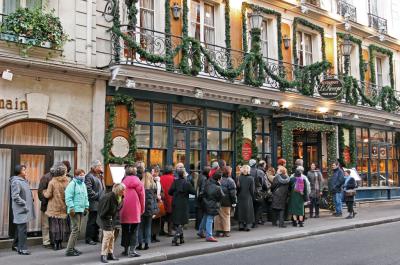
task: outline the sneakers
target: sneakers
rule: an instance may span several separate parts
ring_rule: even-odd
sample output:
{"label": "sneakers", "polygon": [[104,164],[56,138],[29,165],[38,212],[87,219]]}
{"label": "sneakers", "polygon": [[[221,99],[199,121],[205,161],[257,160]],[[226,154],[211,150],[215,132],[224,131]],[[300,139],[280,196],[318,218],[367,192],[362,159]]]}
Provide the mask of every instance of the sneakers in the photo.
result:
{"label": "sneakers", "polygon": [[217,239],[213,237],[210,237],[205,239],[207,240],[205,241],[210,242],[218,242],[218,240]]}

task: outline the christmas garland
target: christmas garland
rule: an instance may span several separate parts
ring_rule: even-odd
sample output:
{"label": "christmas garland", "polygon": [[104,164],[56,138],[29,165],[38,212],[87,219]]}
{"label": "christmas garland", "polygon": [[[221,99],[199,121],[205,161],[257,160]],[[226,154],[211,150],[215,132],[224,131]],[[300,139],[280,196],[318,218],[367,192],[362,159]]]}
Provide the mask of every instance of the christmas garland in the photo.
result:
{"label": "christmas garland", "polygon": [[237,113],[236,126],[236,164],[238,165],[242,165],[245,163],[244,162],[242,154],[243,136],[243,127],[242,118],[249,119],[251,119],[252,127],[252,135],[251,144],[252,154],[252,158],[256,158],[258,153],[258,149],[256,143],[256,136],[255,134],[257,126],[257,120],[256,115],[254,112],[250,111],[247,109],[239,109]]}
{"label": "christmas garland", "polygon": [[287,160],[287,168],[290,173],[293,167],[293,131],[296,130],[318,132],[326,132],[327,134],[328,145],[327,147],[328,153],[327,157],[328,165],[330,165],[337,160],[336,134],[336,127],[332,125],[315,123],[299,121],[287,120],[282,122],[282,154],[283,158]]}
{"label": "christmas garland", "polygon": [[[365,80],[365,70],[364,61],[362,53],[362,40],[354,37],[355,36],[349,35],[349,40],[354,43],[358,45],[359,55],[359,66],[360,76],[360,80],[363,81]],[[337,33],[337,35],[339,38],[344,39],[345,35],[345,33],[340,33],[341,32]],[[345,63],[345,69],[348,69],[349,67],[349,62],[346,63],[346,60]],[[339,56],[338,59],[339,61]],[[339,50],[339,47],[338,48]],[[339,62],[338,63],[339,65]]]}
{"label": "christmas garland", "polygon": [[311,29],[319,32],[321,37],[321,43],[322,61],[326,61],[325,43],[324,34],[324,28],[314,24],[310,22],[309,21],[299,17],[295,17],[293,21],[293,45],[292,43],[293,49],[293,56],[295,65],[298,65],[298,61],[299,61],[297,54],[297,25],[300,24],[307,27]]}
{"label": "christmas garland", "polygon": [[[111,100],[106,103],[106,111],[109,115],[108,126],[105,132],[104,143],[104,148],[102,149],[102,153],[104,157],[104,164],[114,163],[119,164],[133,164],[136,151],[137,147],[136,146],[135,127],[136,123],[136,115],[134,107],[134,99],[129,96],[117,94],[118,95],[113,96]],[[123,158],[117,157],[112,156],[111,151],[113,144],[112,133],[115,127],[116,107],[118,105],[124,105],[128,108],[128,112],[129,116],[128,122],[129,140],[128,138],[129,146],[129,151],[127,156]]]}
{"label": "christmas garland", "polygon": [[[351,168],[355,167],[357,163],[356,148],[356,142],[355,127],[351,125],[340,124],[338,130],[339,154],[339,162],[347,168]],[[350,159],[350,163],[345,163],[344,153],[345,147],[344,131],[345,129],[349,130],[349,141]]]}
{"label": "christmas garland", "polygon": [[393,89],[395,86],[394,77],[393,56],[393,52],[390,50],[372,44],[370,45],[369,46],[369,63],[371,75],[371,83],[376,84],[375,67],[375,62],[376,52],[383,53],[381,54],[386,54],[389,58],[389,65],[390,69],[389,70],[390,80],[390,84]]}

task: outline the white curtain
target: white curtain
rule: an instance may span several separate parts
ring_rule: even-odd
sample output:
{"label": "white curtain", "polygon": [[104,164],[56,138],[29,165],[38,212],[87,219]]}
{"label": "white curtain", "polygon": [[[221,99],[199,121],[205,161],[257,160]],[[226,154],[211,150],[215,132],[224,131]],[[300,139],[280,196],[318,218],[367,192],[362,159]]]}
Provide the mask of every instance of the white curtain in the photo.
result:
{"label": "white curtain", "polygon": [[[54,153],[54,162],[69,161],[71,165],[72,171],[74,170],[75,166],[75,152],[73,151],[65,151],[55,150]],[[69,173],[73,175],[73,172],[71,172]]]}
{"label": "white curtain", "polygon": [[0,203],[0,238],[8,238],[9,226],[9,214],[10,190],[9,179],[11,175],[11,149],[0,149],[0,192],[1,196],[0,196],[2,203]]}
{"label": "white curtain", "polygon": [[40,0],[26,0],[26,7],[31,8],[42,7],[42,1]]}
{"label": "white curtain", "polygon": [[19,7],[20,7],[20,0],[3,0],[3,13],[7,15],[13,12]]}

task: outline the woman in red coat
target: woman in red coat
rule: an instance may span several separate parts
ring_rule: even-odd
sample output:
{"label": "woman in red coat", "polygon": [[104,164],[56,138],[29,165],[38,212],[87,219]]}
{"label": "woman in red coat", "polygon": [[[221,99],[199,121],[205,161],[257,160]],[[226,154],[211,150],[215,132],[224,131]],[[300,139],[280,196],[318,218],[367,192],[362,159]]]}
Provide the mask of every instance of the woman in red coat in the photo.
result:
{"label": "woman in red coat", "polygon": [[137,176],[137,169],[132,166],[128,166],[125,171],[125,176],[122,182],[126,187],[124,199],[123,206],[120,211],[120,220],[122,228],[122,233],[121,244],[124,248],[124,252],[122,254],[126,256],[130,255],[132,257],[138,257],[140,256],[136,251],[137,240],[138,232],[137,234],[138,226],[141,221],[141,216],[144,212],[145,208],[145,193],[144,186]]}
{"label": "woman in red coat", "polygon": [[168,192],[174,181],[173,168],[171,165],[167,165],[164,170],[164,175],[161,176],[160,180],[162,188],[165,197],[163,201],[164,201],[164,205],[166,213],[166,215],[162,218],[160,235],[161,234],[166,234],[164,231],[164,226],[166,220],[168,224],[168,234],[173,237],[172,230],[172,220],[171,216],[172,212],[172,202],[173,196],[168,195]]}

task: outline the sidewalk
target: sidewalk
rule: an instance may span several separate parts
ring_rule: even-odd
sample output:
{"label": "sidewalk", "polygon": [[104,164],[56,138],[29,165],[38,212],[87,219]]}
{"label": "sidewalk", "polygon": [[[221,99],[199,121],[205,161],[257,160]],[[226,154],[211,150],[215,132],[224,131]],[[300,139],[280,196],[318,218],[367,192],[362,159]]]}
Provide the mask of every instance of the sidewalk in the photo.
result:
{"label": "sidewalk", "polygon": [[[341,231],[380,224],[400,221],[400,202],[395,203],[369,206],[356,209],[358,213],[355,219],[348,220],[343,218],[330,217],[326,212],[320,219],[307,219],[304,228],[296,228],[289,226],[285,229],[274,227],[269,223],[259,227],[249,232],[239,232],[235,226],[229,238],[220,238],[218,243],[210,243],[196,237],[193,229],[189,228],[184,231],[185,235],[185,244],[178,247],[171,246],[171,238],[161,237],[161,243],[151,244],[150,249],[146,251],[138,251],[143,255],[139,258],[131,258],[123,257],[117,262],[110,262],[110,264],[143,264],[168,260],[185,257],[250,246],[305,237],[315,235]],[[94,246],[90,246],[80,242],[77,248],[85,253],[78,257],[66,257],[63,250],[58,251],[48,250],[38,246],[31,247],[32,256],[20,256],[8,249],[4,249],[0,251],[0,257],[3,265],[30,264],[34,265],[55,264],[59,265],[82,264],[100,264],[100,245]],[[118,258],[122,250],[118,243],[114,252]]]}

